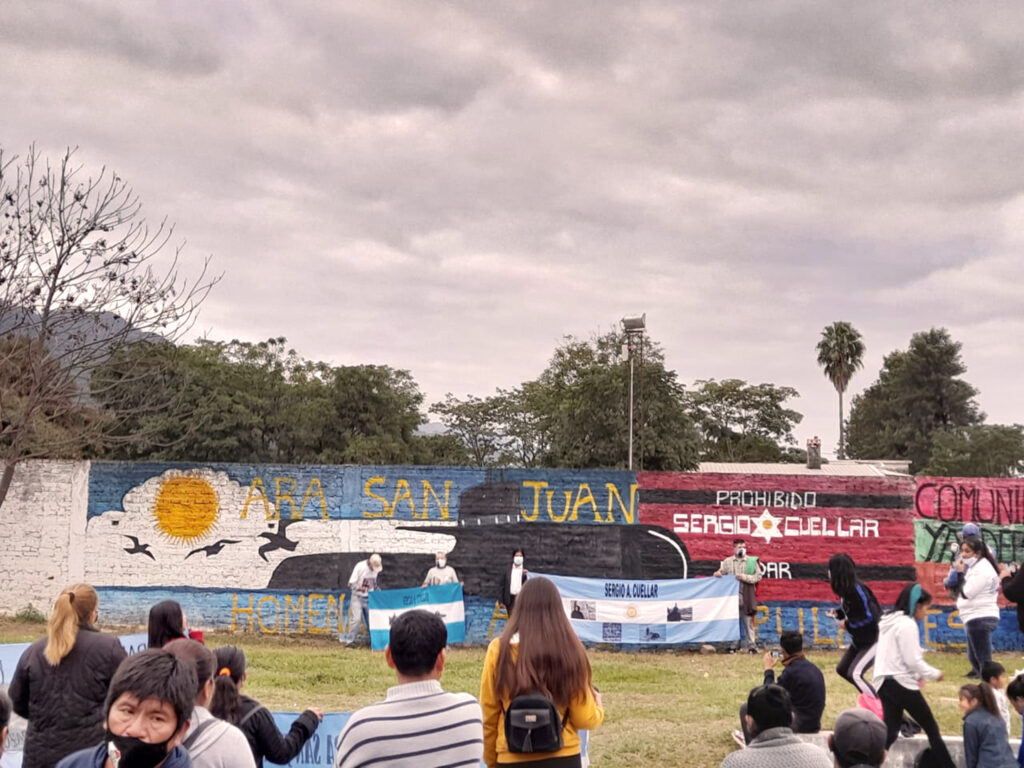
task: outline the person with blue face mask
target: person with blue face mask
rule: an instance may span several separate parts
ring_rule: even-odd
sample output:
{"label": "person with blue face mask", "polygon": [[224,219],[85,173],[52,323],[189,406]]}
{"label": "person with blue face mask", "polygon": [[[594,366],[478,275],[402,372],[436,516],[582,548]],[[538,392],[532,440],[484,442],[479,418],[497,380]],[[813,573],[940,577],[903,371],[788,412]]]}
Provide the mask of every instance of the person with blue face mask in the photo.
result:
{"label": "person with blue face mask", "polygon": [[99,745],[74,752],[57,763],[57,768],[191,768],[187,751],[180,745],[188,726],[197,682],[194,668],[163,649],[148,649],[126,659],[119,667],[112,680],[104,707],[105,737]]}

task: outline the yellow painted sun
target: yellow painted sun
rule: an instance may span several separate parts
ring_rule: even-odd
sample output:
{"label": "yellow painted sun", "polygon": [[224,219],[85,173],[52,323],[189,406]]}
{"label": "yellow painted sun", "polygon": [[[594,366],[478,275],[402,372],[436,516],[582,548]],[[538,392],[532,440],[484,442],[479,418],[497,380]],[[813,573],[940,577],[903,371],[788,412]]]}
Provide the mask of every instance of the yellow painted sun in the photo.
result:
{"label": "yellow painted sun", "polygon": [[168,477],[161,485],[154,502],[153,513],[157,530],[167,538],[186,543],[193,543],[211,531],[215,526],[218,514],[218,499],[215,491],[208,481],[200,477],[190,476]]}

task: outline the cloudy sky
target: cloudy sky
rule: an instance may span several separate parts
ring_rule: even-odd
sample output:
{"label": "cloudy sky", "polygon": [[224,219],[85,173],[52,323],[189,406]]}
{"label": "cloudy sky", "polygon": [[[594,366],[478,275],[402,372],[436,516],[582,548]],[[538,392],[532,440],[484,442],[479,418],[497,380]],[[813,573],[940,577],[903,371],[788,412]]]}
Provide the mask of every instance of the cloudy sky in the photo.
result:
{"label": "cloudy sky", "polygon": [[962,343],[968,374],[992,423],[1024,422],[1020,253],[1024,232],[1024,7],[1014,4],[899,3],[512,2],[47,2],[6,5],[0,31],[0,146],[23,153],[31,142],[48,155],[74,145],[87,167],[110,166],[134,185],[151,220],[168,216],[186,242],[186,272],[210,254],[224,279],[204,307],[196,331],[218,339],[285,337],[303,356],[339,364],[380,363],[410,370],[431,402],[447,393],[484,395],[538,375],[563,335],[589,336],[641,311],[681,380],[734,377],[794,386],[802,396],[791,404],[806,415],[797,437],[819,434],[827,448],[837,441],[836,394],[815,363],[814,347],[825,324],[848,319],[864,334],[868,353],[852,394],[874,381],[884,353],[906,346],[913,332],[943,325]]}

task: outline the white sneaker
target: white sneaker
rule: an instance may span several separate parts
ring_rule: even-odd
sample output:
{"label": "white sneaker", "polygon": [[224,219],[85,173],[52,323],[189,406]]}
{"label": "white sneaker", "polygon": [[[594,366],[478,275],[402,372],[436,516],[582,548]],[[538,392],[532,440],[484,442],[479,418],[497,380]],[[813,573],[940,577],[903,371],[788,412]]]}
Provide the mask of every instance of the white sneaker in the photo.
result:
{"label": "white sneaker", "polygon": [[741,748],[745,748],[747,746],[743,732],[737,729],[730,732],[733,739]]}

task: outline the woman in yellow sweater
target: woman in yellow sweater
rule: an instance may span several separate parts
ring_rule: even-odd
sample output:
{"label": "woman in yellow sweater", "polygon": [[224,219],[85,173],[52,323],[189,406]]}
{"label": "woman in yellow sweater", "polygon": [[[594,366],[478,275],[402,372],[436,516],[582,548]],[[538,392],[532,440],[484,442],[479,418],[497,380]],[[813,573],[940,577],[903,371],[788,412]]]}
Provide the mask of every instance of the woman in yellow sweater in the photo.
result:
{"label": "woman in yellow sweater", "polygon": [[[489,768],[502,764],[548,768],[578,768],[581,764],[579,730],[592,730],[602,723],[604,716],[601,696],[592,683],[592,671],[585,649],[572,628],[555,585],[548,579],[537,577],[524,582],[502,636],[491,641],[487,651],[481,681],[480,702],[483,710],[484,758]],[[504,718],[510,702],[518,695],[542,693],[553,702],[564,719],[561,749],[551,752],[518,753],[510,751],[505,735]]]}

